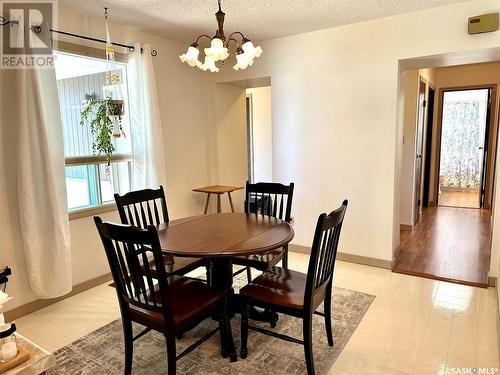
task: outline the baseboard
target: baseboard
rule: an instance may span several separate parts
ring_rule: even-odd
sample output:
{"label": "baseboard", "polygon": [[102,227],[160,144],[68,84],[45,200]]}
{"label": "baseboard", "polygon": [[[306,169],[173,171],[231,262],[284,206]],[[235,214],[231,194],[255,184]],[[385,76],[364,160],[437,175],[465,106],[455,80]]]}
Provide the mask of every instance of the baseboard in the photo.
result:
{"label": "baseboard", "polygon": [[[392,262],[387,260],[356,255],[341,252],[337,252],[337,259],[343,261],[370,266],[387,269],[392,269]],[[310,248],[306,246],[290,244],[289,247],[289,251],[305,254],[310,254]]]}
{"label": "baseboard", "polygon": [[497,301],[498,305],[497,314],[497,340],[499,352],[500,350],[500,290],[498,286],[498,285],[496,286],[497,292]]}
{"label": "baseboard", "polygon": [[497,277],[493,277],[489,276],[488,279],[488,285],[491,287],[496,287],[497,283]]}
{"label": "baseboard", "polygon": [[305,254],[309,255],[310,253],[310,248],[306,246],[291,244],[288,245],[288,250],[293,252]]}
{"label": "baseboard", "polygon": [[25,315],[32,313],[50,305],[56,303],[80,293],[112,280],[112,277],[110,273],[106,274],[73,286],[72,291],[65,295],[57,298],[49,299],[39,299],[17,307],[4,313],[6,321],[12,321]]}
{"label": "baseboard", "polygon": [[364,265],[391,270],[392,268],[392,261],[362,256],[345,253],[339,252],[337,255],[337,259],[343,261]]}
{"label": "baseboard", "polygon": [[415,225],[401,224],[400,225],[400,229],[403,230],[409,230],[409,231],[413,230],[414,226]]}

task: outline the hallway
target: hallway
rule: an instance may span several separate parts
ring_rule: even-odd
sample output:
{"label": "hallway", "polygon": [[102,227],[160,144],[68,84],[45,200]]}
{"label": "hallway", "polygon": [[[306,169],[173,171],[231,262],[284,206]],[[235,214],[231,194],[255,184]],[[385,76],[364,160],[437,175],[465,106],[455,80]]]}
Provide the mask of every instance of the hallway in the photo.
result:
{"label": "hallway", "polygon": [[439,196],[439,201],[438,205],[443,206],[453,207],[472,208],[480,208],[480,194],[479,189],[462,189],[464,190],[452,191],[442,191]]}
{"label": "hallway", "polygon": [[393,272],[401,273],[477,286],[487,286],[490,260],[491,241],[490,212],[486,210],[445,207],[431,207],[424,209],[420,220],[413,230],[402,230],[400,251],[395,261]]}

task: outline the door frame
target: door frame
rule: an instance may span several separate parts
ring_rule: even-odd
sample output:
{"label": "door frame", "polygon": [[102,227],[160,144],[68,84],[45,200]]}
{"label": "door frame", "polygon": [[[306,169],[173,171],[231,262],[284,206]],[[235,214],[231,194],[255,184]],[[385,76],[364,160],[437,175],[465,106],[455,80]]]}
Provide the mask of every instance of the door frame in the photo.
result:
{"label": "door frame", "polygon": [[253,128],[253,97],[251,93],[246,93],[245,103],[246,117],[247,139],[247,159],[248,179],[252,184],[254,181],[254,151]]}
{"label": "door frame", "polygon": [[436,207],[439,205],[439,180],[442,133],[443,111],[444,92],[487,89],[491,89],[491,95],[489,123],[486,124],[486,128],[489,129],[488,139],[484,138],[488,145],[488,150],[491,150],[487,156],[486,166],[487,170],[484,209],[490,209],[493,195],[493,185],[495,169],[495,165],[498,131],[498,124],[495,120],[499,109],[496,108],[497,98],[497,83],[462,86],[455,86],[439,88],[438,103],[437,111],[438,111],[437,133],[434,163],[435,163],[434,174],[434,190],[433,195]]}
{"label": "door frame", "polygon": [[[417,105],[415,141],[414,166],[414,179],[413,183],[414,187],[413,214],[413,225],[417,224],[420,218],[423,198],[423,183],[424,161],[424,156],[425,150],[424,145],[426,125],[427,92],[428,81],[423,76],[419,75],[417,91]],[[420,155],[418,150],[419,140],[420,122],[421,124],[421,141],[420,139],[421,146]],[[421,103],[421,99],[422,87],[423,89],[423,100]],[[420,162],[420,171],[417,166]]]}
{"label": "door frame", "polygon": [[[427,112],[425,132],[424,162],[423,175],[423,184],[422,207],[429,207],[432,202],[430,198],[431,196],[431,183],[432,161],[433,152],[432,147],[432,143],[435,125],[435,111],[436,97],[438,92],[435,86],[428,81],[427,96]],[[432,99],[431,98],[431,91],[433,92]]]}

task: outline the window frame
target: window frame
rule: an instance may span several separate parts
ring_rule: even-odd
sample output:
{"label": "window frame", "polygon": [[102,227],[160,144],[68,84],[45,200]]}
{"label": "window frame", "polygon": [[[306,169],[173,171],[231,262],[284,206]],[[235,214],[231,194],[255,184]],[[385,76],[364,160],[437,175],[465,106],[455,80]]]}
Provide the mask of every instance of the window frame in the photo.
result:
{"label": "window frame", "polygon": [[[53,39],[54,51],[64,53],[85,57],[105,60],[103,56],[105,50],[83,45],[65,42]],[[99,204],[88,207],[79,208],[71,210],[67,207],[69,221],[118,210],[114,202],[108,202],[104,203],[100,202]],[[65,157],[65,167],[78,166],[93,166],[96,171],[97,177],[99,177],[99,166],[108,163],[106,156],[87,156]],[[122,162],[132,162],[132,153],[116,153],[111,156],[110,161],[111,164]],[[128,64],[127,54],[119,53],[115,52],[115,58],[118,63]],[[97,183],[98,189],[100,189],[100,183]],[[100,190],[99,192],[99,200],[101,199]],[[130,184],[131,182],[131,175],[129,174]]]}
{"label": "window frame", "polygon": [[[98,205],[94,205],[89,207],[78,208],[71,210],[68,207],[68,212],[69,220],[73,220],[98,214],[117,210],[116,206],[114,202],[109,202],[103,203],[101,200]],[[69,157],[65,158],[65,167],[78,166],[94,166],[97,176],[97,181],[100,181],[99,166],[108,162],[106,156],[79,156],[77,157]],[[132,153],[121,153],[119,154],[113,154],[110,161],[111,165],[120,162],[132,162]],[[100,189],[100,183],[97,183],[97,188]],[[99,199],[101,199],[100,190],[99,192]],[[129,174],[129,180],[131,177],[130,172]]]}

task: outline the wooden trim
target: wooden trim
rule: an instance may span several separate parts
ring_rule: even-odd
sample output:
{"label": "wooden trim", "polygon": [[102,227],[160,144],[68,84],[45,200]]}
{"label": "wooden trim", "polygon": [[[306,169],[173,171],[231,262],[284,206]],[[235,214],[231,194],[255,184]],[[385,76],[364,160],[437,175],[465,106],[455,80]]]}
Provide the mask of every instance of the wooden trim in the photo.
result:
{"label": "wooden trim", "polygon": [[[362,256],[340,252],[337,252],[337,260],[364,265],[380,268],[389,269],[389,271],[392,267],[392,261]],[[310,248],[306,246],[299,245],[293,244],[289,244],[288,249],[290,251],[305,254],[310,254]]]}
{"label": "wooden trim", "polygon": [[288,250],[294,252],[304,254],[310,255],[310,247],[299,245],[293,244],[289,244],[288,246]]}
{"label": "wooden trim", "polygon": [[[60,52],[89,57],[104,60],[106,59],[105,52],[104,48],[101,49],[93,47],[63,41],[59,40],[53,39],[54,50]],[[117,62],[124,63],[128,63],[128,54],[120,53],[115,51],[114,55]]]}
{"label": "wooden trim", "polygon": [[480,283],[472,282],[464,280],[460,280],[427,273],[411,271],[409,270],[393,270],[394,273],[409,275],[419,277],[435,280],[438,280],[458,284],[466,285],[476,287],[485,288],[489,285]]}
{"label": "wooden trim", "polygon": [[71,292],[63,296],[57,298],[49,299],[41,299],[33,301],[15,308],[11,310],[5,312],[6,321],[12,321],[23,316],[34,312],[68,298],[112,280],[111,272],[107,274],[103,275],[76,285],[74,285]]}
{"label": "wooden trim", "polygon": [[497,290],[497,301],[498,305],[497,312],[497,321],[496,319],[497,325],[496,323],[497,329],[497,343],[499,351],[500,351],[500,289],[497,284],[496,288]]}
{"label": "wooden trim", "polygon": [[339,252],[337,255],[337,259],[343,261],[364,265],[391,270],[392,268],[392,261],[375,258],[362,256],[351,254]]}
{"label": "wooden trim", "polygon": [[69,221],[78,219],[96,215],[109,212],[116,211],[117,208],[115,203],[108,203],[104,204],[87,208],[71,211],[68,214]]}
{"label": "wooden trim", "polygon": [[497,283],[497,277],[495,277],[489,276],[488,279],[488,285],[491,287],[496,287]]}
{"label": "wooden trim", "polygon": [[[68,166],[79,165],[100,164],[107,163],[108,161],[107,157],[103,155],[99,156],[87,156],[65,157],[65,165]],[[110,158],[110,162],[113,163],[132,160],[132,154],[113,154]]]}
{"label": "wooden trim", "polygon": [[400,229],[403,230],[409,230],[409,231],[413,230],[414,226],[415,225],[401,224],[400,225]]}

